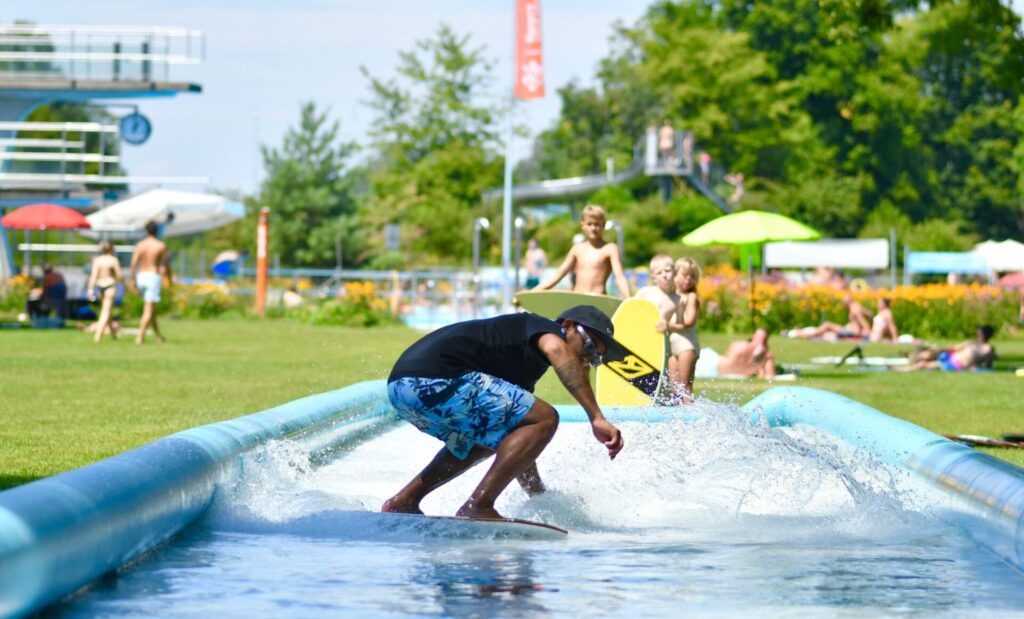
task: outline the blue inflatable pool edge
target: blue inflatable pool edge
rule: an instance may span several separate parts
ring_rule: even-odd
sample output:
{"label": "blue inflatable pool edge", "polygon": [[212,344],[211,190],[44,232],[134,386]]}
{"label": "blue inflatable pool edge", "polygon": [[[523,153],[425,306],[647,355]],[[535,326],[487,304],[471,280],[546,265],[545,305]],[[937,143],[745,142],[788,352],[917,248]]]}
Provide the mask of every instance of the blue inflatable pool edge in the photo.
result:
{"label": "blue inflatable pool edge", "polygon": [[[385,381],[370,381],[291,402],[263,412],[187,430],[89,466],[0,492],[0,616],[22,616],[59,600],[159,545],[202,515],[212,502],[218,484],[238,475],[242,455],[272,439],[300,440],[314,454],[329,454],[338,445],[386,426],[396,418],[387,402]],[[1024,570],[1024,470],[834,393],[802,387],[779,387],[762,394],[743,406],[753,422],[774,426],[809,425],[824,430],[875,458],[904,469],[943,489],[952,500],[946,516],[1015,568]],[[604,411],[612,421],[656,421],[697,416],[680,408],[611,408]],[[557,406],[564,422],[587,420],[579,406]]]}
{"label": "blue inflatable pool edge", "polygon": [[329,449],[333,441],[343,440],[346,430],[353,432],[396,419],[387,402],[385,381],[371,381],[290,402],[262,412],[180,432],[127,452],[84,467],[0,492],[0,617],[22,616],[56,601],[138,557],[168,539],[204,513],[211,503],[218,483],[237,470],[243,453],[272,439],[286,438],[304,441],[313,451]]}

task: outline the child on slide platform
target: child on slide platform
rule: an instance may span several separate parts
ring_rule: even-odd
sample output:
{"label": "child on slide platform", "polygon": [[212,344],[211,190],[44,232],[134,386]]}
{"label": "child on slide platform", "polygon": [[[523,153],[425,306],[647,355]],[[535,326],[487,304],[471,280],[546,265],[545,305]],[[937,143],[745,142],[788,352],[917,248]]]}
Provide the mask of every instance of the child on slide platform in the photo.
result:
{"label": "child on slide platform", "polygon": [[684,403],[691,403],[693,399],[693,382],[696,364],[700,354],[700,347],[697,331],[697,323],[700,301],[696,291],[701,274],[701,269],[695,261],[689,258],[680,258],[675,263],[675,291],[678,297],[675,313],[667,325],[671,355],[669,359],[669,376],[673,387],[674,395]]}
{"label": "child on slide platform", "polygon": [[556,272],[548,279],[540,283],[534,290],[539,291],[548,290],[554,287],[570,272],[575,274],[575,282],[572,292],[590,294],[606,294],[606,281],[613,273],[620,296],[626,298],[630,297],[630,288],[622,266],[622,257],[616,244],[607,242],[603,237],[607,216],[603,208],[597,205],[591,204],[582,209],[580,225],[586,240],[574,245]]}

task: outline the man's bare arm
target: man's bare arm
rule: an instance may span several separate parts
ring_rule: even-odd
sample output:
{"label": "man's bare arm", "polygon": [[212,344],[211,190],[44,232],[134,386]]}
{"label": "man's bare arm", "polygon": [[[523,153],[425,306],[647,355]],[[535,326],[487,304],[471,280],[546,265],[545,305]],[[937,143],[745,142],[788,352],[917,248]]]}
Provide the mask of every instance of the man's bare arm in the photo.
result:
{"label": "man's bare arm", "polygon": [[163,269],[169,285],[173,285],[173,273],[170,265],[169,254],[165,246],[161,252],[160,259],[160,263]]}
{"label": "man's bare arm", "polygon": [[558,268],[555,274],[537,286],[534,290],[547,290],[552,288],[556,285],[571,271],[575,268],[576,262],[576,258],[574,248],[569,253]]}
{"label": "man's bare arm", "polygon": [[538,342],[538,349],[548,358],[561,382],[584,409],[590,420],[595,437],[607,447],[610,458],[614,459],[623,447],[621,432],[612,424],[606,420],[599,407],[589,382],[589,371],[586,365],[572,353],[565,341],[555,334],[548,333],[541,336]]}
{"label": "man's bare arm", "polygon": [[610,244],[610,250],[609,254],[612,271],[615,278],[616,284],[623,298],[629,298],[632,293],[622,265],[622,258],[619,251],[618,246],[614,244]]}
{"label": "man's bare arm", "polygon": [[130,280],[134,282],[138,271],[138,267],[140,255],[139,248],[137,245],[133,252],[132,257],[130,263]]}

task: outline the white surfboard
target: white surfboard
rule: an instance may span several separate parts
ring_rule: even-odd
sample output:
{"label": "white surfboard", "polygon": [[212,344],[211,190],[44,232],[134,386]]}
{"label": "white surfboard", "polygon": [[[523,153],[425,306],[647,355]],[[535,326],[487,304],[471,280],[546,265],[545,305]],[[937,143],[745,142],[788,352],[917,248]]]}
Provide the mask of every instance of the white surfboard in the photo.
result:
{"label": "white surfboard", "polygon": [[445,537],[463,539],[565,539],[568,533],[565,529],[544,523],[512,518],[493,520],[476,519],[452,516],[442,516],[396,513],[380,513],[380,523],[384,526],[398,530],[420,533],[426,537]]}

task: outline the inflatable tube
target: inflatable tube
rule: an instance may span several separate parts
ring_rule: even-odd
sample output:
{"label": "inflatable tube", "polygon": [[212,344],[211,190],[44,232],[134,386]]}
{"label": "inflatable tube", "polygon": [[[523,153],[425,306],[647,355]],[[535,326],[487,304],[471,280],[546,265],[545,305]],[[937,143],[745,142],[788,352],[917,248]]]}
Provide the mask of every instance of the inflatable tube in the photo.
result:
{"label": "inflatable tube", "polygon": [[831,392],[801,387],[775,388],[760,395],[745,406],[755,419],[762,417],[771,425],[808,424],[824,430],[842,439],[849,444],[871,452],[881,459],[910,471],[945,492],[951,500],[946,519],[961,528],[976,541],[1019,570],[1024,570],[1024,469],[945,438],[908,422],[890,417],[872,408]]}
{"label": "inflatable tube", "polygon": [[[21,616],[56,601],[147,552],[199,517],[210,506],[217,484],[238,474],[242,454],[270,439],[287,438],[304,442],[313,457],[326,459],[341,446],[387,428],[396,418],[387,403],[385,382],[372,381],[292,402],[257,414],[185,431],[92,465],[0,493],[0,616]],[[979,542],[1019,569],[1024,569],[1024,470],[835,394],[803,387],[782,387],[764,393],[745,405],[752,422],[781,426],[805,424],[820,428],[894,465],[903,467],[947,492],[952,499],[947,516]],[[653,422],[699,416],[676,408],[642,408],[612,407],[604,410],[611,420]],[[578,405],[558,405],[562,422],[586,421],[587,417]]]}
{"label": "inflatable tube", "polygon": [[311,446],[313,454],[333,451],[339,444],[396,419],[387,403],[385,381],[373,381],[298,400],[260,413],[184,431],[89,466],[0,492],[0,616],[22,616],[56,601],[147,552],[198,518],[211,504],[217,484],[226,476],[238,472],[242,453],[271,439],[290,438]]}

